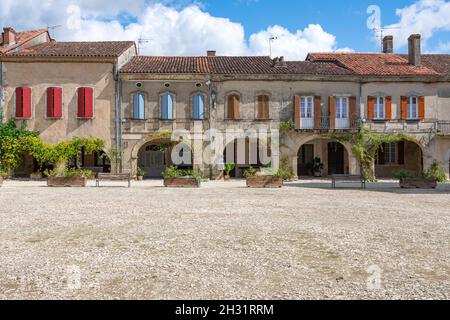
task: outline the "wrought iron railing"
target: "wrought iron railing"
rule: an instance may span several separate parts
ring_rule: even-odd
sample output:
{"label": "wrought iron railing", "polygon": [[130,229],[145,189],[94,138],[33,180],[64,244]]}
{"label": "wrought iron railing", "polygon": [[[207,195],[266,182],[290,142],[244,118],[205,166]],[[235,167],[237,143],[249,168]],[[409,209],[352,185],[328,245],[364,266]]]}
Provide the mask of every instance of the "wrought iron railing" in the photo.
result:
{"label": "wrought iron railing", "polygon": [[445,135],[450,135],[450,121],[438,121],[437,126],[437,130],[438,134]]}
{"label": "wrought iron railing", "polygon": [[300,119],[300,127],[295,129],[307,131],[314,130],[328,131],[331,130],[355,130],[360,128],[362,122],[359,118],[343,119],[334,119],[334,121],[328,116],[322,116],[322,117],[304,120],[305,119]]}

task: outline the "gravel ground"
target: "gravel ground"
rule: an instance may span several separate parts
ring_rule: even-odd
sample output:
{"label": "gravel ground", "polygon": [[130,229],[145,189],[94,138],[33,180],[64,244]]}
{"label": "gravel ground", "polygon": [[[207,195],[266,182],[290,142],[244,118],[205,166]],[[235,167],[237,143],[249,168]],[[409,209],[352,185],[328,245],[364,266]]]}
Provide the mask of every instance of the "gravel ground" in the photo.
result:
{"label": "gravel ground", "polygon": [[329,189],[329,184],[317,181],[289,184],[282,189],[260,190],[244,188],[244,181],[204,183],[201,189],[165,189],[160,181],[135,182],[132,188],[71,188],[49,189],[41,182],[7,181],[0,190],[0,299],[307,299],[450,299],[450,185],[441,186],[437,191],[399,190],[394,183],[371,184],[366,192],[348,187],[336,190]]}

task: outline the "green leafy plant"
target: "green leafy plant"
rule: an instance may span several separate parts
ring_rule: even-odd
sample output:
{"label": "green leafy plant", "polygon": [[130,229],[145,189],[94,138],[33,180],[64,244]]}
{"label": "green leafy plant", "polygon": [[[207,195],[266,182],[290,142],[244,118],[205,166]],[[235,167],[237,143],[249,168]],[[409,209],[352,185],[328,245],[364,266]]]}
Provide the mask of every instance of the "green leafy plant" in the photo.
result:
{"label": "green leafy plant", "polygon": [[283,122],[280,125],[280,131],[282,132],[286,132],[294,129],[295,127],[294,121],[290,120],[289,121]]}
{"label": "green leafy plant", "polygon": [[257,170],[255,168],[251,167],[249,167],[249,168],[245,170],[243,174],[244,178],[248,179],[249,178],[255,177],[257,174]]}
{"label": "green leafy plant", "polygon": [[184,177],[188,178],[188,177],[200,179],[204,179],[204,178],[201,173],[197,172],[193,170],[185,170],[179,169],[175,166],[170,166],[166,168],[166,169],[162,174],[164,178],[179,178]]}
{"label": "green leafy plant", "polygon": [[315,157],[311,166],[313,173],[320,173],[321,175],[323,168],[324,170],[324,165],[319,157]]}
{"label": "green leafy plant", "polygon": [[144,177],[146,173],[144,169],[140,167],[138,167],[137,170],[137,176],[140,177]]}
{"label": "green leafy plant", "polygon": [[293,171],[289,165],[289,159],[288,157],[284,157],[281,159],[280,166],[280,167],[278,171],[274,176],[283,178],[283,180],[287,181],[291,181],[294,177],[295,176]]}
{"label": "green leafy plant", "polygon": [[9,173],[6,171],[2,169],[0,169],[0,178],[6,179],[9,178]]}
{"label": "green leafy plant", "polygon": [[90,170],[82,169],[70,168],[72,169],[65,169],[61,172],[60,172],[56,170],[48,170],[44,171],[44,175],[48,177],[62,177],[66,178],[75,177],[85,177],[89,179],[93,179],[95,177],[95,173],[94,172]]}
{"label": "green leafy plant", "polygon": [[403,170],[396,171],[393,176],[395,177],[393,178],[400,180],[407,179],[411,179],[415,178],[415,176],[411,171],[406,169],[401,169]]}
{"label": "green leafy plant", "polygon": [[223,166],[225,166],[225,170],[224,171],[226,176],[230,176],[231,171],[233,171],[236,167],[236,165],[235,164],[227,163]]}
{"label": "green leafy plant", "polygon": [[423,174],[425,178],[435,180],[438,182],[443,183],[447,182],[447,179],[446,174],[441,163],[434,161],[430,166],[428,170],[426,170]]}

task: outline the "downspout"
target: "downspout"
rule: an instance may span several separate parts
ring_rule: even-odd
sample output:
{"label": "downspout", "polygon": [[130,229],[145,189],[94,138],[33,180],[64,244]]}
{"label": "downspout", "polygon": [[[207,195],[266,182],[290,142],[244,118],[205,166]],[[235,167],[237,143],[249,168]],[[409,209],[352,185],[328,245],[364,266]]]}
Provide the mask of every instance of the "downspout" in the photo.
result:
{"label": "downspout", "polygon": [[[114,72],[115,88],[115,145],[116,149],[122,153],[121,148],[122,143],[121,142],[121,107],[120,80],[118,64],[116,61],[113,72]],[[118,160],[117,167],[119,172],[123,171],[122,170],[122,156],[120,156]]]}
{"label": "downspout", "polygon": [[3,100],[4,95],[3,88],[4,88],[3,81],[3,63],[4,62],[0,61],[0,123],[3,123],[4,107],[4,98]]}

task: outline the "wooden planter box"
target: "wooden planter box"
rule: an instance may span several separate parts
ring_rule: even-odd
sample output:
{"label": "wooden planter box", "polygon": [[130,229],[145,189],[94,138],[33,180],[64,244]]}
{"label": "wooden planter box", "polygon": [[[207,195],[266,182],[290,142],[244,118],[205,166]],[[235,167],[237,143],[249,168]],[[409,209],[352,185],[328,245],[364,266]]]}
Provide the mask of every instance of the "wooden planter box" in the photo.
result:
{"label": "wooden planter box", "polygon": [[252,188],[281,188],[283,185],[283,179],[281,178],[276,178],[268,176],[256,176],[258,177],[247,178],[247,187]]}
{"label": "wooden planter box", "polygon": [[403,188],[410,188],[429,189],[435,189],[437,186],[437,181],[428,179],[421,179],[415,178],[417,179],[401,179],[400,182],[400,187]]}
{"label": "wooden planter box", "polygon": [[47,180],[47,186],[52,187],[86,187],[88,179],[85,177],[49,177]]}
{"label": "wooden planter box", "polygon": [[164,181],[164,186],[166,187],[179,188],[199,188],[201,183],[200,179],[189,177],[181,177],[177,178],[165,178]]}

